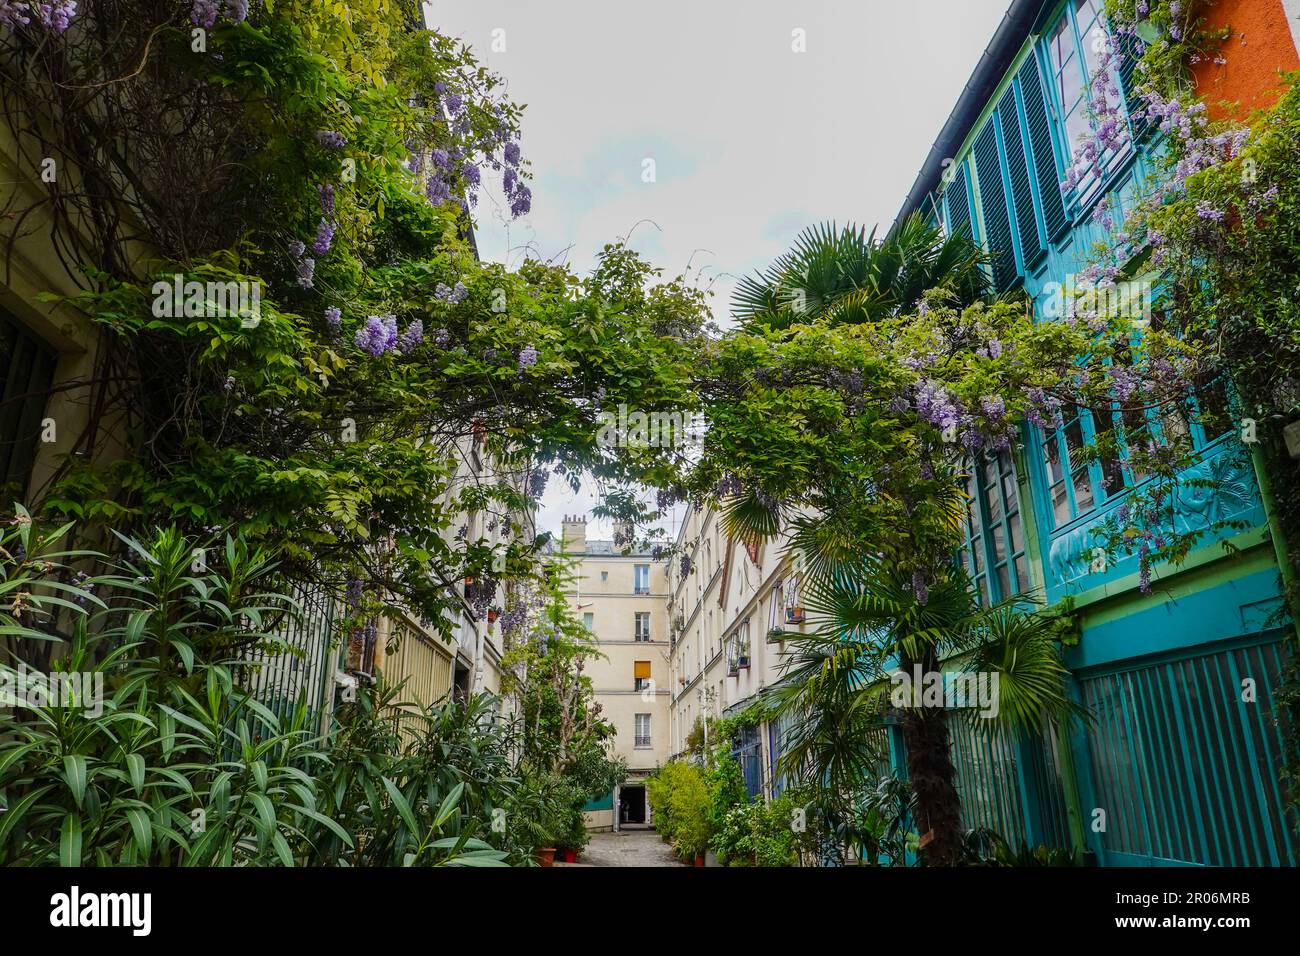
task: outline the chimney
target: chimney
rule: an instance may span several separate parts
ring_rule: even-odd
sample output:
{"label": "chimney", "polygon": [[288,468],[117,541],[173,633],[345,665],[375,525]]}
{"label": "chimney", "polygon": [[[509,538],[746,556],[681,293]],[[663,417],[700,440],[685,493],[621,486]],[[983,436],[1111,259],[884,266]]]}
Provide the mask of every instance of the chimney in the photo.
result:
{"label": "chimney", "polygon": [[562,525],[562,541],[564,550],[569,553],[586,553],[586,517],[564,515]]}

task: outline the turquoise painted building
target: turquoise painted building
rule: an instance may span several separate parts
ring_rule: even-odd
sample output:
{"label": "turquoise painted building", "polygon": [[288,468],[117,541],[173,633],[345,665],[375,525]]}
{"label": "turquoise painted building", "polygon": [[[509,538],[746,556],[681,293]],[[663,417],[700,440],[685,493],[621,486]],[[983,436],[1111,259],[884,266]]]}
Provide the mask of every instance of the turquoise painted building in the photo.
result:
{"label": "turquoise painted building", "polygon": [[[1295,648],[1296,633],[1283,614],[1279,570],[1250,456],[1211,412],[1225,406],[1222,390],[1205,389],[1184,413],[1154,417],[1106,406],[1071,414],[1052,431],[1026,424],[1021,448],[974,461],[964,559],[986,602],[1036,590],[1053,604],[1070,597],[1082,631],[1067,655],[1075,696],[1093,719],[1026,740],[954,727],[954,749],[966,827],[988,826],[1019,844],[1083,848],[1101,865],[1295,865],[1300,846],[1279,777],[1285,740],[1273,707],[1285,661]],[[1106,161],[1105,175],[1066,192],[1061,184],[1077,134],[1088,129],[1087,88],[1100,57],[1094,38],[1105,23],[1101,0],[1016,0],[1001,24],[930,154],[898,218],[920,209],[951,232],[973,236],[995,255],[991,278],[999,293],[1023,289],[1040,310],[1070,276],[1083,272],[1100,229],[1090,221],[1094,205],[1109,195],[1119,218],[1142,192],[1161,144],[1159,132],[1130,117],[1131,141]],[[1186,479],[1213,478],[1216,488],[1179,483],[1175,523],[1180,531],[1234,519],[1245,526],[1208,536],[1180,567],[1155,569],[1148,594],[1141,591],[1136,557],[1098,561],[1093,530],[1144,482],[1129,463],[1125,442],[1137,435],[1158,438],[1168,429],[1186,429],[1199,454]],[[1121,437],[1117,459],[1086,462],[1078,452],[1106,430]],[[1118,72],[1131,111],[1134,60],[1127,56]],[[901,768],[901,735],[894,733],[895,765]]]}

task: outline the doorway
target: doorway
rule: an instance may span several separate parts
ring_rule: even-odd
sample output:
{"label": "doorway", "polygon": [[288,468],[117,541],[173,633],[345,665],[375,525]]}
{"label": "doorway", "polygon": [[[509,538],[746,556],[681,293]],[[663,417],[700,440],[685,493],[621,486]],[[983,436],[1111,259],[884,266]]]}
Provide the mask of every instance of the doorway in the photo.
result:
{"label": "doorway", "polygon": [[645,787],[641,785],[625,785],[619,788],[619,803],[618,808],[620,825],[646,825],[646,804]]}

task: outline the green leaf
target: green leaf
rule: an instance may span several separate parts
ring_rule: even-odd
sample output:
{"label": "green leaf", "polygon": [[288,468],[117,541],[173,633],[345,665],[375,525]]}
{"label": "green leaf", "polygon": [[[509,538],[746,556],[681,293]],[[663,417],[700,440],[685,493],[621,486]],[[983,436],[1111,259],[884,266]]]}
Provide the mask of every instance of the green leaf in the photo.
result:
{"label": "green leaf", "polygon": [[152,826],[148,813],[141,808],[133,808],[125,812],[131,827],[135,844],[138,848],[142,857],[147,859],[152,845]]}
{"label": "green leaf", "polygon": [[381,777],[382,782],[388,793],[412,840],[417,839],[420,831],[410,804],[393,781],[386,777]]}
{"label": "green leaf", "polygon": [[74,801],[78,808],[82,807],[87,780],[87,764],[85,755],[65,755],[63,759],[65,779],[73,795]]}
{"label": "green leaf", "polygon": [[71,867],[80,866],[82,861],[82,826],[80,816],[69,812],[64,818],[60,834],[59,860],[62,867]]}

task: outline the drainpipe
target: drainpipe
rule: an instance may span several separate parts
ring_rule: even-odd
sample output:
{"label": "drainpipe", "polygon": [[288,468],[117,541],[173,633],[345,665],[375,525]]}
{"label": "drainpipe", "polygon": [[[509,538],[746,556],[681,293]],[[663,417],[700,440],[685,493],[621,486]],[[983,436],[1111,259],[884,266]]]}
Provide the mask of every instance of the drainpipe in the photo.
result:
{"label": "drainpipe", "polygon": [[1295,575],[1288,558],[1287,543],[1277,515],[1277,505],[1267,473],[1263,455],[1258,442],[1254,442],[1249,445],[1256,482],[1268,520],[1269,532],[1281,578],[1286,601],[1292,617],[1293,629],[1300,640],[1300,617],[1294,604],[1295,595],[1294,591]]}

